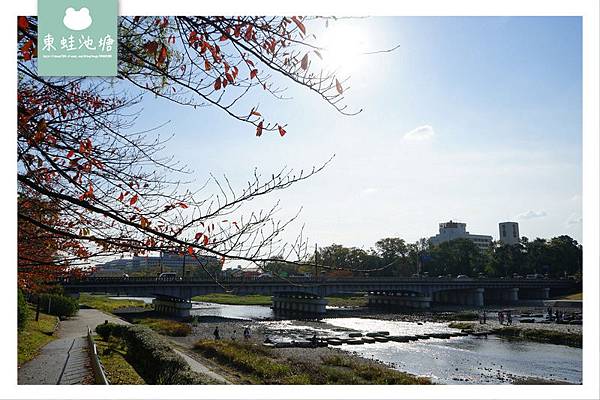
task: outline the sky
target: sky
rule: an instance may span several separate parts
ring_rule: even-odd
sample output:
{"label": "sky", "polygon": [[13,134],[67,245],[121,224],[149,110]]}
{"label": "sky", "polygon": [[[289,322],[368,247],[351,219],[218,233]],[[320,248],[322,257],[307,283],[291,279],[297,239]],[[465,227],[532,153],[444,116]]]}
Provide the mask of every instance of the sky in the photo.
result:
{"label": "sky", "polygon": [[[216,108],[189,109],[145,96],[139,129],[168,122],[159,132],[174,135],[165,152],[174,154],[194,171],[195,187],[199,187],[211,173],[217,176],[227,175],[233,186],[242,188],[251,177],[255,166],[265,177],[284,166],[306,171],[336,155],[324,171],[297,185],[250,203],[252,209],[266,208],[280,200],[279,217],[284,220],[302,210],[295,224],[282,235],[292,241],[302,224],[310,242],[324,247],[333,243],[369,249],[379,238],[400,237],[410,242],[437,234],[439,222],[452,220],[466,223],[468,232],[498,237],[498,222],[518,221],[521,236],[549,238],[566,234],[582,242],[582,66],[581,19],[577,17],[374,17],[356,19],[343,19],[331,24],[328,46],[342,72],[351,75],[345,93],[349,109],[364,111],[353,117],[342,116],[312,92],[287,83],[289,100],[275,100],[266,96],[248,99],[248,110],[258,102],[265,118],[288,123],[286,137],[273,133],[257,138],[253,127],[233,119]],[[399,46],[395,51],[365,56],[347,53],[357,50],[376,51]]]}

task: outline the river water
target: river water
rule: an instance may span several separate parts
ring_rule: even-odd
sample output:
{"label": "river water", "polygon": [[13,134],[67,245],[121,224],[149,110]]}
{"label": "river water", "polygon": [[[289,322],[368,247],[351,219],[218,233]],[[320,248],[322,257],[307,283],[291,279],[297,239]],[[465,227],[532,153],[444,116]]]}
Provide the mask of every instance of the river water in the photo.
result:
{"label": "river water", "polygon": [[[582,349],[564,346],[521,341],[514,341],[491,335],[487,338],[468,336],[439,339],[434,338],[403,343],[393,342],[337,346],[342,350],[385,363],[396,369],[422,376],[429,376],[434,383],[451,384],[461,383],[474,384],[499,384],[512,382],[514,377],[534,377],[580,384],[582,377]],[[318,323],[293,320],[263,321],[274,317],[272,310],[265,306],[241,306],[194,302],[191,315],[214,316],[250,320],[263,327],[270,338],[275,341],[301,339],[311,335],[347,337],[349,331],[365,333],[385,330],[392,335],[411,335],[450,332],[456,331],[444,323],[391,321],[367,318],[325,318]],[[130,298],[143,300],[147,302],[152,300],[145,298]]]}

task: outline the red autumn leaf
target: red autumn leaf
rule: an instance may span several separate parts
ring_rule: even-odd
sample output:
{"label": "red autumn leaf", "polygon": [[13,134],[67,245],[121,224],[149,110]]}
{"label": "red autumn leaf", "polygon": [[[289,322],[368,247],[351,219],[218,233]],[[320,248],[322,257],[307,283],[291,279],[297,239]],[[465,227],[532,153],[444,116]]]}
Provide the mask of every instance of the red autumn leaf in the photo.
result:
{"label": "red autumn leaf", "polygon": [[257,69],[253,69],[252,71],[251,69],[250,75],[250,79],[252,79],[256,77],[258,72],[258,70]]}
{"label": "red autumn leaf", "polygon": [[205,235],[203,239],[203,243],[204,245],[208,245],[209,241],[209,240],[208,236]]}
{"label": "red autumn leaf", "polygon": [[232,75],[230,73],[226,73],[225,75],[227,79],[230,83],[234,83],[234,79]]}
{"label": "red autumn leaf", "polygon": [[29,51],[33,46],[33,40],[30,39],[22,46],[21,51],[24,53]]}
{"label": "red autumn leaf", "polygon": [[166,59],[167,55],[167,49],[164,45],[161,49],[161,51],[157,60],[158,65],[159,64],[163,64]]}
{"label": "red autumn leaf", "polygon": [[198,241],[203,235],[203,233],[199,232],[195,234],[195,241]]}
{"label": "red autumn leaf", "polygon": [[237,78],[238,73],[239,71],[237,67],[238,66],[234,66],[232,69],[233,74],[233,78]]}
{"label": "red autumn leaf", "polygon": [[302,58],[301,63],[301,68],[305,70],[308,68],[308,53]]}
{"label": "red autumn leaf", "polygon": [[294,16],[290,18],[292,19],[292,20],[298,27],[302,32],[304,34],[306,34],[306,30],[305,27],[301,21],[295,16]]}
{"label": "red autumn leaf", "polygon": [[124,197],[124,193],[122,192],[121,191],[119,198],[118,196],[118,201],[123,201]]}
{"label": "red autumn leaf", "polygon": [[241,33],[241,29],[242,25],[240,24],[236,25],[236,26],[234,30],[234,35],[236,38],[240,37]]}
{"label": "red autumn leaf", "polygon": [[261,113],[257,112],[259,111],[252,110],[251,113],[251,115],[257,116],[261,116]]}
{"label": "red autumn leaf", "polygon": [[229,37],[225,34],[224,34],[220,37],[220,41],[226,41],[228,38]]}
{"label": "red autumn leaf", "polygon": [[147,50],[145,51],[151,55],[155,55],[158,49],[158,42],[154,41],[150,42],[149,42],[144,45],[144,49]]}
{"label": "red autumn leaf", "polygon": [[253,27],[252,25],[248,25],[248,29],[247,27],[245,34],[245,38],[248,42],[249,41],[252,39],[253,31]]}
{"label": "red autumn leaf", "polygon": [[71,158],[74,154],[74,151],[72,150],[70,150],[67,155],[67,158]]}
{"label": "red autumn leaf", "polygon": [[207,60],[205,60],[205,71],[210,71],[211,69],[211,65],[209,61]]}
{"label": "red autumn leaf", "polygon": [[191,31],[189,35],[188,41],[190,45],[194,43],[197,39],[197,32],[195,31]]}
{"label": "red autumn leaf", "polygon": [[214,90],[220,90],[221,88],[221,79],[220,77],[218,78],[217,79],[214,84]]}
{"label": "red autumn leaf", "polygon": [[177,204],[182,208],[186,209],[189,207],[184,203],[181,202]]}
{"label": "red autumn leaf", "polygon": [[194,250],[192,246],[189,246],[187,250],[189,255],[193,255],[192,256],[194,255]]}
{"label": "red autumn leaf", "polygon": [[258,125],[256,131],[256,136],[259,137],[262,135],[263,125],[263,121],[261,121]]}
{"label": "red autumn leaf", "polygon": [[136,203],[138,199],[138,195],[137,194],[133,196],[130,200],[130,205],[132,205],[132,206]]}
{"label": "red autumn leaf", "polygon": [[278,129],[281,137],[282,135],[282,137],[286,134],[286,130],[282,127],[278,125]]}
{"label": "red autumn leaf", "polygon": [[337,79],[337,77],[335,81],[336,88],[339,94],[342,94],[343,93],[343,89],[341,84],[340,83]]}
{"label": "red autumn leaf", "polygon": [[21,17],[18,17],[18,28],[25,31],[26,30],[27,30],[29,26],[27,18],[23,16],[19,16]]}
{"label": "red autumn leaf", "polygon": [[149,220],[142,216],[140,216],[140,224],[142,228],[147,228],[145,227],[149,226]]}
{"label": "red autumn leaf", "polygon": [[222,79],[223,88],[226,88],[227,84],[228,86],[229,81],[226,79]]}

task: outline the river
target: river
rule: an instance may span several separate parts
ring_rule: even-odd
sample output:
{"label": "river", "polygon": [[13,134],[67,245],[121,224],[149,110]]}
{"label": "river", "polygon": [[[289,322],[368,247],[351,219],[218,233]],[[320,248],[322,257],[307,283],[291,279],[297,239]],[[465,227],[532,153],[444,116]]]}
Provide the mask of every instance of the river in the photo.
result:
{"label": "river", "polygon": [[[534,377],[580,384],[582,379],[582,349],[565,346],[522,341],[514,341],[491,335],[487,338],[468,336],[414,341],[403,343],[393,342],[339,346],[342,350],[383,362],[398,370],[429,377],[436,383],[447,384],[465,383],[470,384],[504,384],[512,382],[514,377]],[[386,331],[393,335],[412,335],[457,331],[448,327],[446,323],[392,321],[368,318],[325,318],[318,323],[295,320],[264,320],[274,318],[272,309],[265,306],[242,306],[197,302],[193,302],[192,315],[211,316],[250,320],[262,327],[273,340],[288,340],[304,338],[315,333],[320,336],[347,336],[349,330],[365,334],[369,332]],[[148,298],[131,298],[150,302]]]}

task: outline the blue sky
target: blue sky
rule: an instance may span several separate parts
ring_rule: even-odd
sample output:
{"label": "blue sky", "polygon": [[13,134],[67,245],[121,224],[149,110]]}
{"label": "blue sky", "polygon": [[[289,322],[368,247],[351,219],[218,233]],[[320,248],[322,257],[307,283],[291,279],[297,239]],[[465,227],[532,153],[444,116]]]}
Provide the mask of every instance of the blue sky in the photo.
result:
{"label": "blue sky", "polygon": [[[321,174],[275,195],[252,202],[252,208],[259,209],[281,200],[280,218],[285,219],[304,207],[295,228],[303,223],[311,242],[324,246],[333,243],[368,248],[382,237],[402,237],[411,242],[437,233],[438,223],[451,219],[467,223],[469,232],[498,237],[498,221],[519,221],[521,235],[533,238],[568,234],[581,242],[582,136],[581,107],[582,85],[581,19],[577,17],[475,17],[465,18],[443,17],[376,17],[338,21],[329,27],[358,36],[351,38],[361,49],[376,50],[402,45],[392,53],[352,57],[352,65],[341,66],[352,75],[346,97],[349,107],[365,110],[357,116],[345,118],[309,91],[287,84],[292,100],[280,101],[258,96],[247,103],[248,110],[258,102],[265,118],[289,124],[284,139],[273,133],[256,138],[252,127],[234,120],[215,108],[191,110],[148,97],[143,101],[143,125],[153,126],[170,121],[160,132],[176,134],[166,149],[194,169],[198,187],[210,174],[227,175],[234,185],[242,188],[256,166],[265,176],[285,165],[298,169],[309,169],[336,154],[334,161]],[[296,232],[292,227],[284,236],[292,239]]]}

